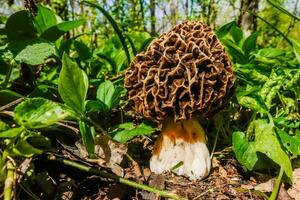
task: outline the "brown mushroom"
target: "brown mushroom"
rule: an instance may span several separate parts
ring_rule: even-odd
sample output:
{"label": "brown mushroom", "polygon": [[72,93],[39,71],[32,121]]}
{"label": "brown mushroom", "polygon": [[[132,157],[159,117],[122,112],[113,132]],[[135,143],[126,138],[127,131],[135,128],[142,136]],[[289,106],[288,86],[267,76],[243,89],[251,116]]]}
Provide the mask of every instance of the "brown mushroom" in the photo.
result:
{"label": "brown mushroom", "polygon": [[223,47],[212,30],[206,25],[197,21],[187,21],[176,26],[168,32],[163,34],[152,42],[146,51],[137,55],[126,71],[125,80],[125,86],[128,92],[128,100],[136,112],[159,123],[163,123],[162,133],[160,137],[156,142],[152,157],[150,163],[151,170],[156,173],[161,173],[168,170],[180,162],[184,163],[174,171],[175,173],[189,177],[191,179],[198,179],[206,177],[210,170],[210,161],[209,152],[206,146],[206,136],[196,117],[201,116],[207,117],[209,115],[218,111],[230,96],[235,80],[233,73],[232,65]]}

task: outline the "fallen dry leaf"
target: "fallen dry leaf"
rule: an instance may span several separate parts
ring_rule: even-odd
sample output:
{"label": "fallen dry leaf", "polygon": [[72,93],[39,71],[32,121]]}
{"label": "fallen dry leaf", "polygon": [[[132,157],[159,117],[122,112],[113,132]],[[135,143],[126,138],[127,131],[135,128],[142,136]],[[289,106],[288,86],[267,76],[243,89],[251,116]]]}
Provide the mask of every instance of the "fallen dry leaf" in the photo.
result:
{"label": "fallen dry leaf", "polygon": [[296,200],[300,200],[300,168],[296,168],[298,169],[294,169],[293,174],[293,180],[292,187],[287,191],[290,196]]}

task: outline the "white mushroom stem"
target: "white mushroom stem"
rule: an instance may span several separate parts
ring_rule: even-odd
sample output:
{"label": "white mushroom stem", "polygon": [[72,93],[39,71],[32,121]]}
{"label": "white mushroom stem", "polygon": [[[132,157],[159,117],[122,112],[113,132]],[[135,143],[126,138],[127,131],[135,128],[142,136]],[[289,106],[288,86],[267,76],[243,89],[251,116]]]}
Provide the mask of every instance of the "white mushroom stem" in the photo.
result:
{"label": "white mushroom stem", "polygon": [[[209,174],[211,166],[210,154],[206,145],[207,139],[203,129],[196,119],[189,120],[185,120],[174,123],[174,120],[166,120],[163,126],[162,132],[160,136],[156,142],[154,146],[153,154],[150,161],[150,167],[152,172],[157,173],[162,173],[170,170],[176,166],[172,171],[178,175],[184,176],[192,180],[205,178]],[[177,163],[181,163],[179,167]]]}

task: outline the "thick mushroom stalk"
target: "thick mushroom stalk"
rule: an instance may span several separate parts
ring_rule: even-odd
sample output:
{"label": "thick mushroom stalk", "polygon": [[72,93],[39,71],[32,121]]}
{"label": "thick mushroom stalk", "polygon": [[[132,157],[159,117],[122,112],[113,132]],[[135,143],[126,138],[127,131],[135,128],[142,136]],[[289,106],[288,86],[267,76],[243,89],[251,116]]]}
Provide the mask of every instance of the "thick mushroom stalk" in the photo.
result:
{"label": "thick mushroom stalk", "polygon": [[168,120],[164,123],[161,135],[155,144],[152,157],[150,161],[150,167],[152,172],[157,173],[162,173],[171,170],[177,174],[187,177],[192,180],[205,178],[209,174],[211,166],[210,154],[206,145],[206,136],[203,129],[196,119],[190,120],[183,120],[175,123],[174,120]]}
{"label": "thick mushroom stalk", "polygon": [[235,80],[233,73],[232,65],[227,55],[223,46],[217,38],[212,29],[200,22],[196,21],[187,21],[174,27],[168,32],[164,33],[152,42],[147,49],[147,51],[139,53],[132,62],[126,71],[124,83],[127,90],[128,100],[135,112],[160,124],[165,120],[163,127],[162,135],[155,145],[156,147],[150,163],[152,171],[159,173],[169,170],[181,161],[184,164],[173,171],[180,175],[184,175],[192,179],[201,179],[208,175],[210,167],[209,153],[205,143],[206,141],[204,132],[201,127],[195,119],[195,116],[208,117],[220,110],[231,96]]}

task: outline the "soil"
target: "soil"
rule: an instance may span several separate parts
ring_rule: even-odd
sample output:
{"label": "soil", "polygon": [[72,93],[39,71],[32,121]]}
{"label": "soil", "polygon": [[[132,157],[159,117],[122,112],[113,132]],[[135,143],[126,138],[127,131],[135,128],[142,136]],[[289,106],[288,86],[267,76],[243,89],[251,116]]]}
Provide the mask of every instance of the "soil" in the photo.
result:
{"label": "soil", "polygon": [[149,168],[149,161],[151,154],[153,143],[148,137],[134,139],[127,145],[128,150],[126,155],[124,154],[121,163],[118,165],[119,169],[113,169],[113,165],[109,165],[104,162],[88,162],[88,160],[81,157],[77,150],[65,147],[61,147],[52,152],[36,158],[31,161],[32,166],[34,166],[35,176],[21,177],[23,179],[20,185],[17,189],[17,199],[61,199],[66,200],[81,199],[85,200],[90,199],[96,200],[113,199],[120,199],[149,200],[164,199],[146,191],[140,190],[118,183],[116,181],[98,176],[93,174],[84,172],[61,163],[55,161],[49,160],[49,154],[61,157],[90,166],[97,167],[105,171],[112,173],[118,173],[127,179],[133,180],[160,189],[175,193],[181,197],[193,200],[200,199],[267,199],[266,193],[254,190],[255,186],[259,183],[270,179],[270,177],[264,177],[245,171],[238,163],[235,159],[230,148],[215,153],[212,162],[212,168],[211,173],[208,178],[200,181],[191,181],[183,177],[177,176],[172,173],[168,173],[160,175],[152,174]]}

